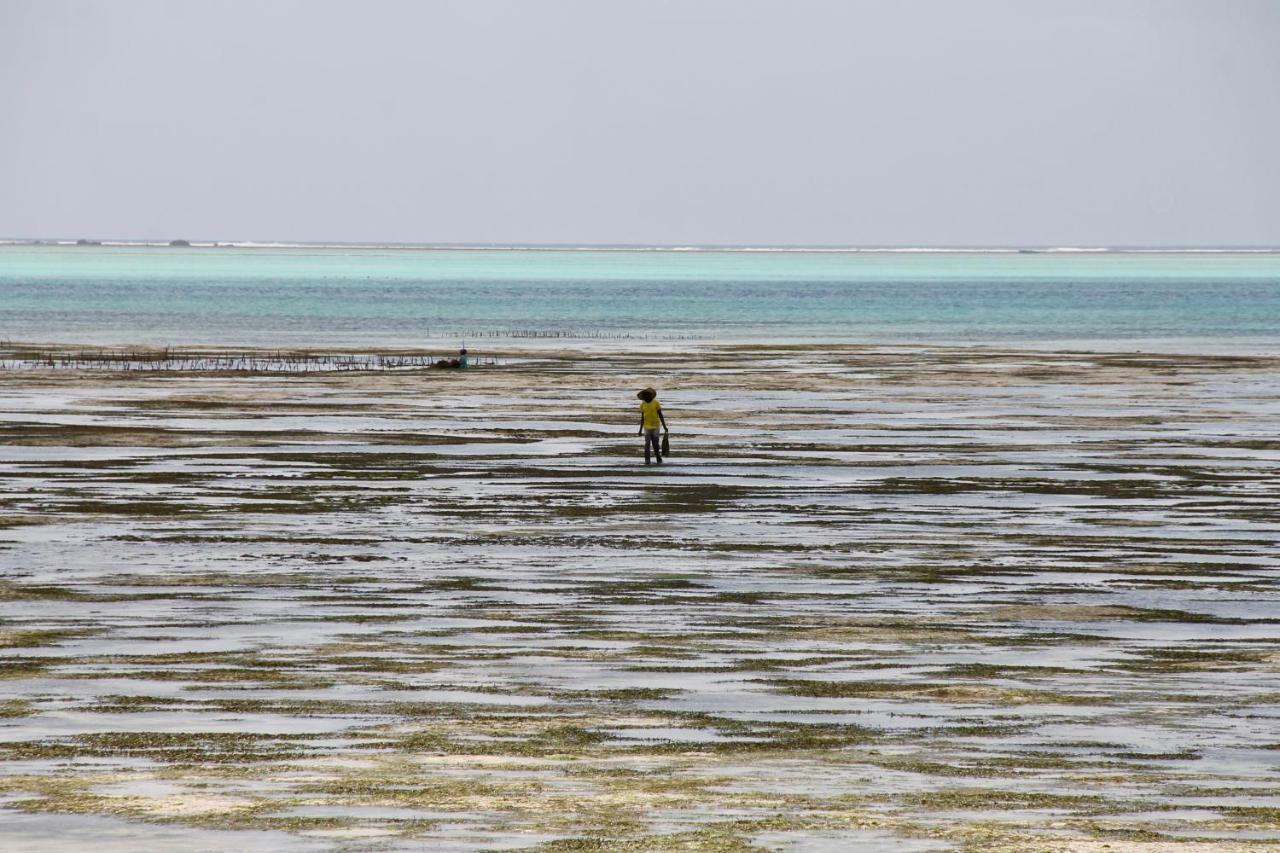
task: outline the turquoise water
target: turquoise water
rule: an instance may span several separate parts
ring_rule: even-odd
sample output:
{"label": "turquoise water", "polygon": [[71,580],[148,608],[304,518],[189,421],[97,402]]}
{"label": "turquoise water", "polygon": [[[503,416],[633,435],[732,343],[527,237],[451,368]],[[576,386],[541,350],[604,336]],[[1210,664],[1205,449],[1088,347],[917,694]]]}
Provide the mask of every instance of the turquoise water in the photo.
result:
{"label": "turquoise water", "polygon": [[1223,341],[1280,345],[1280,254],[1107,253],[1103,254],[562,251],[516,251],[322,248],[207,248],[0,246],[0,338],[18,341],[270,344],[396,344],[516,333],[713,339],[967,342],[1112,341]]}

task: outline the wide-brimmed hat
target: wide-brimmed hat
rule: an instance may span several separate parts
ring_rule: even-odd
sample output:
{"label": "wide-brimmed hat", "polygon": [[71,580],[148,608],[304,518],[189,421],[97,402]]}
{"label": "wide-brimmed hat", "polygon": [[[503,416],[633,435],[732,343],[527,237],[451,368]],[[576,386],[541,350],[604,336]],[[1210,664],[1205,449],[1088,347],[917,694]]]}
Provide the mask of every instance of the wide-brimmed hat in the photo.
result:
{"label": "wide-brimmed hat", "polygon": [[637,393],[637,398],[648,401],[656,397],[656,391],[651,387],[646,387],[646,388]]}

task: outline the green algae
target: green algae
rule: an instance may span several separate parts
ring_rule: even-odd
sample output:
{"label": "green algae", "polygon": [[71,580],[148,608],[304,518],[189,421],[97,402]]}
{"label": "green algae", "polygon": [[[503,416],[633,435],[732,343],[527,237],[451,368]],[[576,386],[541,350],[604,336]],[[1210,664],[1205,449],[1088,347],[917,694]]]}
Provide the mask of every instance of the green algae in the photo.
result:
{"label": "green algae", "polygon": [[18,741],[0,742],[0,754],[11,760],[34,759],[62,759],[82,757],[137,757],[172,763],[250,763],[296,759],[307,755],[309,751],[299,748],[314,736],[300,735],[266,735],[247,733],[107,732],[81,735],[68,740]]}
{"label": "green algae", "polygon": [[1250,670],[1271,660],[1274,653],[1261,649],[1236,649],[1230,648],[1202,649],[1159,648],[1143,650],[1139,657],[1121,662],[1117,665],[1128,671],[1147,673],[1168,673],[1225,670]]}
{"label": "green algae", "polygon": [[17,679],[33,677],[42,674],[53,665],[50,660],[42,658],[14,657],[0,657],[0,679]]}
{"label": "green algae", "polygon": [[789,679],[776,679],[766,683],[775,688],[792,695],[819,698],[862,698],[885,697],[900,699],[926,698],[948,702],[1010,704],[1014,705],[1031,703],[1044,704],[1087,705],[1104,704],[1111,700],[1105,697],[1045,690],[981,684],[952,684],[944,682],[828,681]]}
{"label": "green algae", "polygon": [[94,629],[81,628],[73,629],[50,629],[28,628],[7,629],[0,626],[0,648],[28,648],[55,645],[65,640],[74,639],[90,636],[101,631]]}

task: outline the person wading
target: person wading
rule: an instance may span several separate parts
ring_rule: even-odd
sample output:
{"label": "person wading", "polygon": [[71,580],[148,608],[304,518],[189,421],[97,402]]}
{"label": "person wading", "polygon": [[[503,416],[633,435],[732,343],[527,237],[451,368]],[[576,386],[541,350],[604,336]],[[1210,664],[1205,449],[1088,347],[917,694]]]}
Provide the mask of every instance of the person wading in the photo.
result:
{"label": "person wading", "polygon": [[644,435],[645,445],[645,464],[650,466],[650,451],[655,456],[658,464],[663,463],[659,434],[659,427],[669,432],[662,410],[661,405],[656,398],[656,391],[652,388],[645,388],[636,395],[641,400],[640,409],[640,427],[639,434]]}

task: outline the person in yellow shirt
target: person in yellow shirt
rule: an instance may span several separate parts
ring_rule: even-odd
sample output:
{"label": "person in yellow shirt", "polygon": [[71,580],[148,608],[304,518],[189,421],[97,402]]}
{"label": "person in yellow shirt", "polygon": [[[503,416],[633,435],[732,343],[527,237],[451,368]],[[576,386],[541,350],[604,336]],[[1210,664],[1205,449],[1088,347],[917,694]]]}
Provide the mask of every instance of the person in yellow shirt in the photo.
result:
{"label": "person in yellow shirt", "polygon": [[662,410],[661,404],[656,400],[656,391],[652,388],[645,388],[636,395],[641,400],[640,409],[640,427],[639,434],[643,435],[645,440],[645,464],[650,465],[650,451],[651,447],[658,464],[663,464],[659,434],[659,425],[664,430],[669,432]]}

